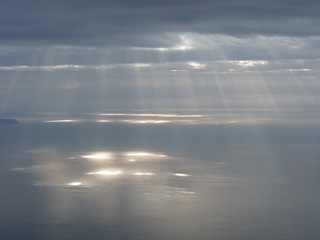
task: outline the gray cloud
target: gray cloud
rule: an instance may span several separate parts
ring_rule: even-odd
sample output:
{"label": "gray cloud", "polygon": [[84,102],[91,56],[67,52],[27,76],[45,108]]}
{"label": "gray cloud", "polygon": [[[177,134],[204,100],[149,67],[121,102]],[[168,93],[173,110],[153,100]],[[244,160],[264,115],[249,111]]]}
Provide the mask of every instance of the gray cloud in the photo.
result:
{"label": "gray cloud", "polygon": [[127,0],[108,1],[60,0],[53,1],[45,0],[6,0],[0,7],[0,113],[55,112],[79,112],[102,111],[109,109],[121,109],[125,111],[133,109],[161,109],[244,108],[277,108],[316,109],[319,105],[319,62],[320,30],[319,1],[277,0],[266,1],[252,0],[201,0],[197,1],[181,0],[150,1],[142,0],[131,1]]}
{"label": "gray cloud", "polygon": [[12,66],[36,66],[75,65],[92,65],[93,69],[96,65],[121,64],[152,63],[180,62],[195,61],[214,61],[237,60],[262,60],[271,61],[305,59],[315,59],[319,58],[318,50],[320,42],[320,37],[257,36],[239,37],[220,35],[198,34],[190,33],[181,35],[177,38],[176,42],[173,41],[171,46],[166,48],[148,47],[122,48],[81,47],[77,46],[68,47],[50,46],[43,47],[33,46],[24,47],[20,46],[9,46],[0,48],[0,65],[3,65],[2,69]]}
{"label": "gray cloud", "polygon": [[41,1],[33,0],[27,1],[19,0],[5,1],[0,10],[1,26],[0,36],[2,43],[13,44],[38,44],[103,46],[150,47],[168,47],[178,40],[171,33],[182,33],[223,34],[235,36],[257,35],[306,36],[319,36],[319,18],[320,3],[316,1],[256,1],[251,0],[239,1],[230,0],[218,1],[182,1],[178,0],[166,1],[125,1],[110,1],[93,0],[95,1],[73,0]]}

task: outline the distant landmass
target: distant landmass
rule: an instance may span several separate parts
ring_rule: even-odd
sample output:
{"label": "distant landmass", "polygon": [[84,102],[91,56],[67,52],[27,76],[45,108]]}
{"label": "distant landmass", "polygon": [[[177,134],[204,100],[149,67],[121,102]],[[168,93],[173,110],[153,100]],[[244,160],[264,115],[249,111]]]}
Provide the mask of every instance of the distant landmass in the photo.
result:
{"label": "distant landmass", "polygon": [[0,125],[16,125],[20,123],[15,119],[0,119]]}

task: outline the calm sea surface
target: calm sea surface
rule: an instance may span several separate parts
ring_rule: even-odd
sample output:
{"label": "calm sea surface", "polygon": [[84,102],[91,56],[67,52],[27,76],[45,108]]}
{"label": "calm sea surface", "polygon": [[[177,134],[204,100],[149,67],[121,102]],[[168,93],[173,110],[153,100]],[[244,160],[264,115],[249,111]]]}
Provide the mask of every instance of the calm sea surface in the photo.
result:
{"label": "calm sea surface", "polygon": [[163,122],[154,120],[140,124],[128,121],[117,122],[59,121],[27,121],[15,126],[0,126],[0,233],[1,239],[14,240],[88,239],[133,240],[144,239],[217,240],[268,240],[272,239],[299,240],[320,240],[320,213],[319,209],[320,195],[320,134],[319,125],[279,124],[234,124],[230,123],[216,124],[193,124]]}

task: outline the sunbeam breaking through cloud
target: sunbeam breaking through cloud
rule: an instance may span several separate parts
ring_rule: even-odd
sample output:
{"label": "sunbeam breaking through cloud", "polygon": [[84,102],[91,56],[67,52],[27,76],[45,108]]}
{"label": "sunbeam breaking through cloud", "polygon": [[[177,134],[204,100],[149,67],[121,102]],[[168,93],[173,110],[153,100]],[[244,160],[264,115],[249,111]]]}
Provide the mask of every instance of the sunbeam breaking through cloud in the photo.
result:
{"label": "sunbeam breaking through cloud", "polygon": [[319,183],[320,55],[320,3],[316,0],[239,0],[165,0],[159,1],[133,0],[57,0],[53,1],[25,0],[3,0],[0,9],[0,181],[1,193],[0,238],[9,240],[76,239],[138,239],[167,240],[216,239],[222,240],[239,239],[268,239],[313,240],[320,239],[318,227],[320,215],[317,211],[320,199]]}

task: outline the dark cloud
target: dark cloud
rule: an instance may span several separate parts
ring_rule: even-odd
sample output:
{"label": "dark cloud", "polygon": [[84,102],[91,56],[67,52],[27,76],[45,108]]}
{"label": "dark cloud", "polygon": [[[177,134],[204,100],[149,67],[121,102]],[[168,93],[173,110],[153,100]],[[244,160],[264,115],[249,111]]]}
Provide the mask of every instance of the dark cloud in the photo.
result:
{"label": "dark cloud", "polygon": [[208,34],[225,34],[234,36],[253,35],[311,36],[318,36],[320,32],[319,27],[320,19],[319,15],[320,5],[319,1],[291,1],[287,0],[279,1],[260,1],[246,0],[242,1],[228,0],[211,1],[207,0],[195,1],[184,0],[156,1],[137,0],[137,1],[122,0],[100,1],[69,0],[45,1],[33,0],[27,1],[21,0],[3,1],[0,11],[0,19],[1,23],[0,36],[2,44],[29,44],[70,45],[144,47],[167,47],[177,40],[171,35],[166,33],[181,33],[188,32]]}
{"label": "dark cloud", "polygon": [[67,111],[77,112],[104,111],[108,109],[134,109],[225,108],[315,108],[319,105],[319,73],[318,69],[319,61],[320,27],[320,1],[276,0],[265,1],[257,0],[164,0],[160,1],[134,0],[3,0],[0,6],[0,103],[0,113],[16,112]]}

